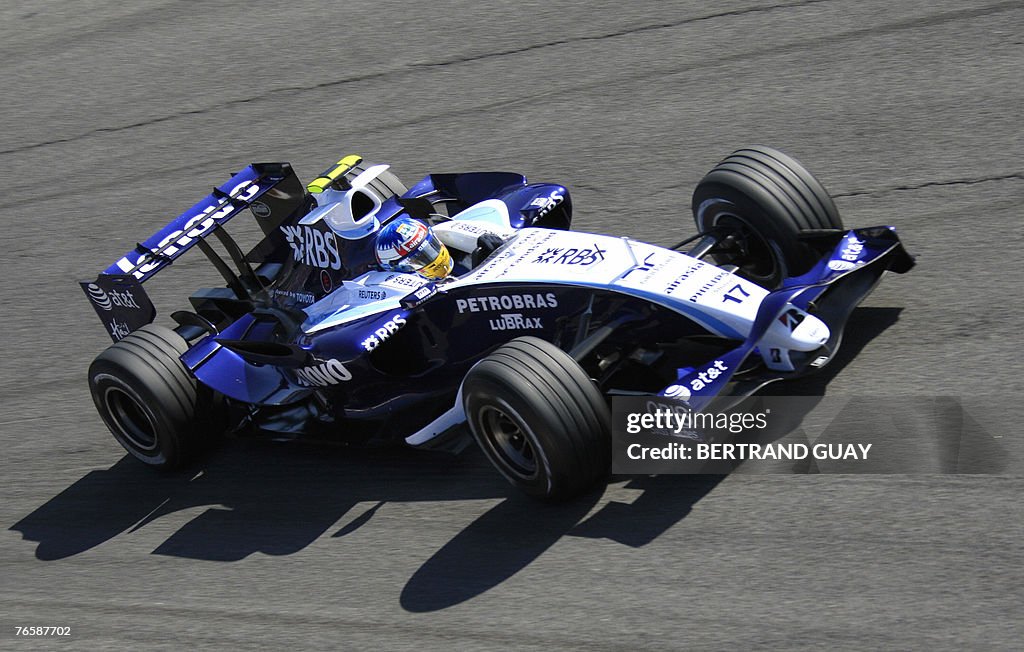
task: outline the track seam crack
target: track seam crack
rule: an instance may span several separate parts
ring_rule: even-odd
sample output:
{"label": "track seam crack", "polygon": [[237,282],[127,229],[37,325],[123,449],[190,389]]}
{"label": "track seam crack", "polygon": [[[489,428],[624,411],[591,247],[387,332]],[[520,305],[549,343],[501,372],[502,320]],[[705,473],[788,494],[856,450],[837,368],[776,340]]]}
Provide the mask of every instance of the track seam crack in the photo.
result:
{"label": "track seam crack", "polygon": [[941,187],[963,185],[974,185],[983,183],[1016,179],[1024,180],[1024,172],[1014,172],[1008,174],[969,178],[964,178],[936,181],[930,181],[918,184],[899,185],[874,189],[853,190],[846,192],[832,194],[832,198],[854,197],[858,196],[887,194],[893,192],[912,191],[932,187]]}
{"label": "track seam crack", "polygon": [[413,64],[414,68],[436,67],[472,62],[549,48],[556,46],[584,42],[604,40],[664,29],[670,29],[719,18],[740,16],[771,11],[779,9],[797,8],[827,2],[831,2],[835,0],[800,0],[795,2],[764,6],[751,7],[690,18],[674,22],[666,22],[620,30],[599,35],[575,37],[551,41],[539,44],[439,62]]}
{"label": "track seam crack", "polygon": [[[0,151],[0,155],[20,153],[52,145],[78,141],[99,134],[120,132],[161,123],[191,115],[201,115],[234,106],[265,100],[277,95],[294,94],[387,77],[424,67],[448,65],[586,40],[596,40],[656,29],[664,29],[725,16],[730,16],[811,5],[834,0],[803,0],[799,2],[738,10],[688,19],[674,23],[645,26],[601,36],[590,36],[555,42],[446,62],[413,64],[401,68],[303,86],[281,87],[256,96],[227,101],[219,104],[115,127],[102,127],[78,135],[22,146]],[[722,57],[709,63],[714,66],[761,56],[807,50],[875,33],[886,33],[940,24],[953,20],[976,18],[1007,10],[1020,9],[1024,4],[1021,0],[1009,0],[978,8],[948,12],[921,19],[902,21],[878,27],[855,30],[826,37]],[[519,105],[553,95],[587,89],[607,84],[608,80],[578,85],[519,97],[513,100],[501,100],[473,107],[397,121],[364,131],[375,133],[389,129],[415,125],[445,117],[468,114]],[[629,76],[634,81],[660,76],[668,77],[706,66],[706,62],[699,65],[688,65]]]}
{"label": "track seam crack", "polygon": [[740,9],[684,19],[679,21],[640,26],[599,35],[562,39],[528,46],[435,62],[413,63],[400,68],[332,80],[310,85],[282,87],[249,97],[231,100],[201,108],[185,111],[119,126],[97,128],[77,135],[1,150],[0,155],[15,154],[43,147],[77,141],[96,135],[119,132],[153,125],[188,116],[201,115],[222,109],[268,99],[276,96],[317,90],[382,78],[419,69],[449,66],[486,60],[575,43],[604,40],[664,29],[670,29],[719,18],[739,16],[782,9],[797,8],[836,0],[799,0],[795,2]]}

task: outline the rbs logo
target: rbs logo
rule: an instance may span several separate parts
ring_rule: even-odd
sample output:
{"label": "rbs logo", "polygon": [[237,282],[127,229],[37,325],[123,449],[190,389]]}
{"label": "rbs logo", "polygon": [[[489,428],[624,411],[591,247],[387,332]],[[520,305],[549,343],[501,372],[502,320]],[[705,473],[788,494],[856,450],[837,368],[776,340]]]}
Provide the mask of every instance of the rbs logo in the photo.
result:
{"label": "rbs logo", "polygon": [[336,270],[341,268],[341,260],[336,239],[332,232],[324,232],[309,226],[282,226],[282,230],[288,243],[292,249],[294,259],[309,266]]}
{"label": "rbs logo", "polygon": [[397,313],[380,327],[375,330],[369,337],[363,340],[361,344],[366,351],[372,351],[389,338],[394,333],[407,323],[404,317]]}

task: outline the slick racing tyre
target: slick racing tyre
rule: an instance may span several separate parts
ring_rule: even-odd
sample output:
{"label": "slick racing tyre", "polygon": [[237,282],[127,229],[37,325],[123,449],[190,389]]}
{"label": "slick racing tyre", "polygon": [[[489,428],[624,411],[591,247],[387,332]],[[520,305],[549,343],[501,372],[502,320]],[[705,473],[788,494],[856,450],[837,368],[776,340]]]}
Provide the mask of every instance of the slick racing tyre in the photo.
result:
{"label": "slick racing tyre", "polygon": [[815,240],[823,240],[842,232],[843,225],[833,200],[820,182],[795,159],[775,149],[763,146],[752,146],[734,152],[716,166],[697,184],[692,199],[692,210],[700,232],[717,231],[720,236],[734,236],[711,256],[718,265],[736,265],[738,274],[769,289],[778,287],[784,278],[805,273],[819,260],[824,251],[814,247]]}
{"label": "slick racing tyre", "polygon": [[104,350],[90,365],[88,379],[92,396],[100,415],[118,442],[133,456],[154,467],[169,469],[183,465],[221,435],[225,428],[226,412],[222,403],[208,390],[198,384],[178,358],[188,349],[185,341],[173,330],[150,323]]}
{"label": "slick racing tyre", "polygon": [[548,499],[565,499],[583,492],[608,473],[610,464],[610,413],[601,393],[582,368],[567,354],[548,342],[532,337],[520,337],[501,347],[470,370],[463,383],[463,405],[473,436],[495,467],[513,484],[532,496]]}

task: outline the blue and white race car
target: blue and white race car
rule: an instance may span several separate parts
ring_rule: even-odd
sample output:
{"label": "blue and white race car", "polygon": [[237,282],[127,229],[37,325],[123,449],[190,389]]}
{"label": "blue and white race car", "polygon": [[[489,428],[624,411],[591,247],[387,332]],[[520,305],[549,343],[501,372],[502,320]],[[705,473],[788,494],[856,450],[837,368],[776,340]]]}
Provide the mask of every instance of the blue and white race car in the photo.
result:
{"label": "blue and white race car", "polygon": [[[530,183],[517,173],[431,174],[408,189],[384,165],[365,165],[359,156],[347,156],[304,187],[287,163],[252,164],[91,280],[81,284],[114,341],[89,367],[89,387],[100,415],[125,450],[149,465],[168,468],[184,464],[225,432],[327,435],[352,444],[403,441],[413,447],[459,451],[474,439],[505,478],[531,495],[555,499],[582,492],[607,474],[610,466],[610,396],[647,393],[682,400],[693,410],[709,409],[717,401],[748,395],[769,382],[799,376],[826,366],[836,353],[848,315],[888,270],[904,273],[914,265],[891,226],[845,230],[824,187],[792,157],[760,145],[736,151],[712,169],[697,186],[692,201],[699,234],[669,249],[616,236],[571,232],[571,197],[563,185]],[[375,254],[375,237],[388,223],[407,217],[428,225],[453,258],[453,273],[442,281],[382,266]],[[191,309],[173,312],[174,329],[154,324],[155,310],[142,284],[195,245],[203,251],[225,279],[225,287],[199,289],[189,297]],[[242,212],[249,212],[265,237],[245,253],[222,227]]]}

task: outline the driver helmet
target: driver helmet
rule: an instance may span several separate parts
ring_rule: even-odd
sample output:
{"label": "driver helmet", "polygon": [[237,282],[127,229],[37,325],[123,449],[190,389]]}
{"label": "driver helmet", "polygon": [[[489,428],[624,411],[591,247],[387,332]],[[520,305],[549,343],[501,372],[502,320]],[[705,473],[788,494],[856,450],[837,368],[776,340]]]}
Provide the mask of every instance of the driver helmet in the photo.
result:
{"label": "driver helmet", "polygon": [[378,262],[386,269],[408,273],[417,273],[429,279],[436,280],[445,279],[453,270],[453,261],[446,247],[426,224],[410,218],[403,217],[390,222],[380,230],[377,236],[375,249]]}

